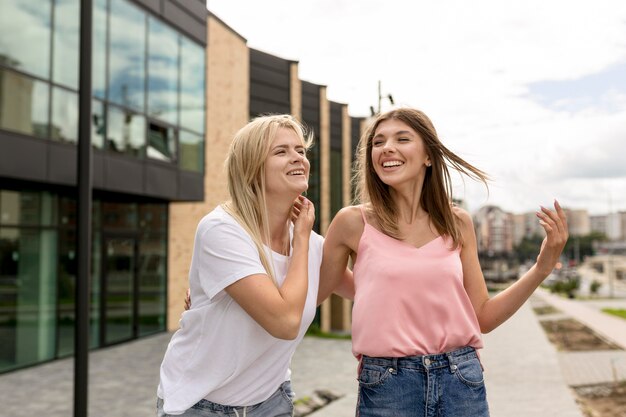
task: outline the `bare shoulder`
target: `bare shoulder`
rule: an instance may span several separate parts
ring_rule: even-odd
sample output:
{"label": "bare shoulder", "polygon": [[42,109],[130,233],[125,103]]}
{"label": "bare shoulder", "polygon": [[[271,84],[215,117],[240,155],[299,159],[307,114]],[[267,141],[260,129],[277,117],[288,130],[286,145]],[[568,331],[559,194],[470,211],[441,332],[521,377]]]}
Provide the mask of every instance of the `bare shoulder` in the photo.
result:
{"label": "bare shoulder", "polygon": [[326,238],[332,238],[333,241],[339,241],[352,248],[358,241],[363,231],[364,225],[361,212],[361,206],[348,206],[341,209],[334,217],[328,230]]}
{"label": "bare shoulder", "polygon": [[355,231],[363,228],[363,223],[361,211],[360,206],[348,206],[341,209],[335,216],[332,221],[332,225],[346,232]]}
{"label": "bare shoulder", "polygon": [[469,228],[473,230],[473,222],[472,217],[469,213],[469,212],[462,208],[456,206],[452,208],[454,214],[459,220],[459,225],[461,226],[462,230],[467,230],[465,229]]}

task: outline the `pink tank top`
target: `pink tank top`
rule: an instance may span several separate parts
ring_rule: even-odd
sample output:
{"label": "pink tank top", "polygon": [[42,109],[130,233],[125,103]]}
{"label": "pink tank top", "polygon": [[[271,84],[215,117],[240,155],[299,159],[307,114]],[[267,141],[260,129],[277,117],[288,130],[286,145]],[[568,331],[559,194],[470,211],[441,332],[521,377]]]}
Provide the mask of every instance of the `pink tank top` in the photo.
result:
{"label": "pink tank top", "polygon": [[464,288],[460,249],[452,249],[452,238],[440,236],[418,248],[384,234],[368,223],[361,206],[361,211],[365,225],[359,244],[357,260],[353,268],[356,292],[354,302],[352,320],[352,352],[358,359],[362,355],[377,357],[398,357],[442,353],[466,346],[471,346],[477,349],[483,346],[479,324],[470,300]]}

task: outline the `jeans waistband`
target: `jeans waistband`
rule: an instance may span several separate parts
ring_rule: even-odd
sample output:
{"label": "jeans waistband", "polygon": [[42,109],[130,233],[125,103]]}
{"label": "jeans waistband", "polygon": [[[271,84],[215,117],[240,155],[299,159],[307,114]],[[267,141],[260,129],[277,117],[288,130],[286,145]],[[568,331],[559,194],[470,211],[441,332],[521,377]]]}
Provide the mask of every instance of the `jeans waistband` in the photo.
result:
{"label": "jeans waistband", "polygon": [[395,357],[371,357],[363,355],[361,361],[363,365],[367,364],[376,365],[393,368],[426,369],[432,369],[451,366],[468,360],[474,358],[478,358],[475,348],[468,346],[444,353],[417,356]]}

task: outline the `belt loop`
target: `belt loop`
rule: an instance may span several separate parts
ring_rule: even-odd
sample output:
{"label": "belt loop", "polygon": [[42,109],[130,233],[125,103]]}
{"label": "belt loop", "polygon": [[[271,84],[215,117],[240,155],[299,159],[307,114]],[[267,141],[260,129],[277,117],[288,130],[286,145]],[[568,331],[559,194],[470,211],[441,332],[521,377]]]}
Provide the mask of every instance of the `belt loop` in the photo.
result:
{"label": "belt loop", "polygon": [[398,359],[397,357],[393,357],[392,360],[392,368],[397,371],[398,369]]}
{"label": "belt loop", "polygon": [[448,360],[448,364],[451,372],[454,373],[457,369],[457,365],[454,363],[453,358],[452,352],[447,352],[446,355]]}

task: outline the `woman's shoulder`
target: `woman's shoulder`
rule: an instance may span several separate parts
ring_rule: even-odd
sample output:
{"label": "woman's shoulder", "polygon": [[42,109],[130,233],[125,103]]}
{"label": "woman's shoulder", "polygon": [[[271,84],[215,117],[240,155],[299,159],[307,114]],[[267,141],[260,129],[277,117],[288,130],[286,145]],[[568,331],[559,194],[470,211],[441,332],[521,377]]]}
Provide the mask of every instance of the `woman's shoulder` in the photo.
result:
{"label": "woman's shoulder", "polygon": [[336,214],[333,220],[333,223],[337,223],[343,227],[354,228],[358,228],[363,227],[363,217],[367,212],[363,205],[353,205],[344,207]]}

